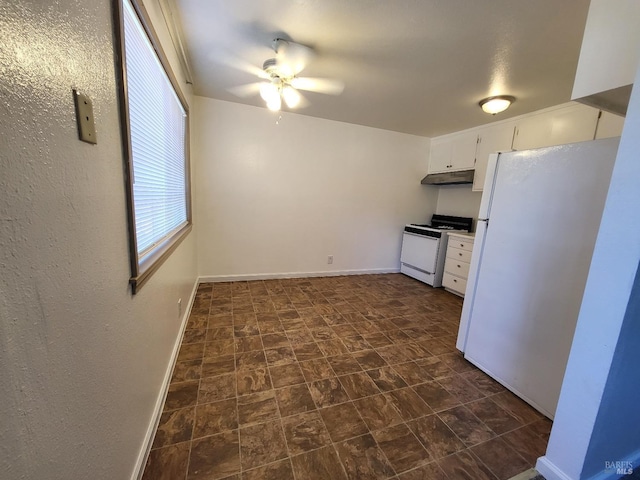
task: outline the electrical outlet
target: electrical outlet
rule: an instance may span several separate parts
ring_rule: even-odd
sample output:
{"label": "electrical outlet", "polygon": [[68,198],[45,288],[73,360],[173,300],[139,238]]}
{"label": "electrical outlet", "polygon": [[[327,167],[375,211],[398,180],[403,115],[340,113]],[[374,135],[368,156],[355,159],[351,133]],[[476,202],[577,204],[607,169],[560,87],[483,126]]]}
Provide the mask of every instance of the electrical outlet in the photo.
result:
{"label": "electrical outlet", "polygon": [[333,255],[329,255],[327,261],[328,264],[333,264],[333,259],[334,259]]}
{"label": "electrical outlet", "polygon": [[182,314],[182,300],[183,299],[179,298],[177,304],[178,302],[178,317],[181,318]]}

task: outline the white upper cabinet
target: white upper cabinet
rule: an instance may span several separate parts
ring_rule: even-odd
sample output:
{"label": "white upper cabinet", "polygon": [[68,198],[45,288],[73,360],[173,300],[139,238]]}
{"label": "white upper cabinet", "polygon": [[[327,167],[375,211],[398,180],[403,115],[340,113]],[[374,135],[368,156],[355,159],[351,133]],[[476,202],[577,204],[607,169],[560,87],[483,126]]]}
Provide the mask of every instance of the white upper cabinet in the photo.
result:
{"label": "white upper cabinet", "polygon": [[456,135],[453,139],[452,151],[451,170],[464,170],[473,169],[475,164],[478,135],[476,131],[469,131]]}
{"label": "white upper cabinet", "polygon": [[621,136],[625,117],[618,115],[602,111],[597,126],[595,138],[597,139]]}
{"label": "white upper cabinet", "polygon": [[488,158],[491,153],[515,150],[524,150],[617,136],[621,135],[624,117],[601,111],[589,106],[572,102],[564,105],[553,107],[534,113],[494,123],[488,126],[480,127],[432,138],[428,170],[428,174],[475,169],[472,191],[483,191]]}
{"label": "white upper cabinet", "polygon": [[576,104],[560,108],[523,118],[517,122],[513,145],[513,150],[523,150],[590,140],[594,140],[599,111],[591,107],[580,104]]}
{"label": "white upper cabinet", "polygon": [[440,138],[433,139],[431,143],[430,156],[428,169],[428,173],[436,173],[448,171],[452,152],[452,143],[448,137],[438,137]]}
{"label": "white upper cabinet", "polygon": [[476,148],[478,139],[478,133],[474,130],[441,137],[432,140],[428,173],[439,173],[453,171],[474,169]]}
{"label": "white upper cabinet", "polygon": [[474,180],[472,190],[475,191],[482,191],[485,180],[488,158],[491,153],[510,151],[512,147],[513,136],[514,136],[515,123],[502,123],[483,128],[478,131],[479,137],[476,153],[476,159]]}

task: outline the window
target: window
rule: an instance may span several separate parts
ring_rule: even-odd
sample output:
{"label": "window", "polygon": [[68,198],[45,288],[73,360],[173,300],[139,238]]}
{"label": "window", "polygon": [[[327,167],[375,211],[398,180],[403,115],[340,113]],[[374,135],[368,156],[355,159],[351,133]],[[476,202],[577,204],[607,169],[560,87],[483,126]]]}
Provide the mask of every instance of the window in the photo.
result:
{"label": "window", "polygon": [[132,0],[116,0],[119,6],[120,46],[122,65],[120,81],[121,89],[123,128],[127,166],[127,181],[131,260],[131,286],[134,294],[171,253],[191,229],[188,141],[188,108],[154,33],[147,15],[142,5]]}

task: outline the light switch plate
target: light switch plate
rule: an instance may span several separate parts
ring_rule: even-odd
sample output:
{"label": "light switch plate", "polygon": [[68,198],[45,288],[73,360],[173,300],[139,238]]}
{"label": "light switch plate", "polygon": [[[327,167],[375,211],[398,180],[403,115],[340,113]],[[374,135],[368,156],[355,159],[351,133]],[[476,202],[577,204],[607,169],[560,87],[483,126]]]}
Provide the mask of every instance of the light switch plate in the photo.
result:
{"label": "light switch plate", "polygon": [[77,90],[73,88],[73,93],[74,97],[79,136],[80,140],[93,144],[97,144],[97,138],[96,134],[92,103],[91,99],[86,95],[81,93]]}

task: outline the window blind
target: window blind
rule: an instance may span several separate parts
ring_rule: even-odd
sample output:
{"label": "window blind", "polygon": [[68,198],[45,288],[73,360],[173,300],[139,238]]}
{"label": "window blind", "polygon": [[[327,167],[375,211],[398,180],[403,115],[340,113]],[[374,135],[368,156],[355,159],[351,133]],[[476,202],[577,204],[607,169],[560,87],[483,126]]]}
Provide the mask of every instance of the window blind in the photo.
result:
{"label": "window blind", "polygon": [[153,253],[154,248],[187,224],[187,195],[185,147],[186,113],[130,1],[125,0],[123,13],[127,93],[132,160],[133,206],[134,211],[138,262],[142,262],[145,256]]}

